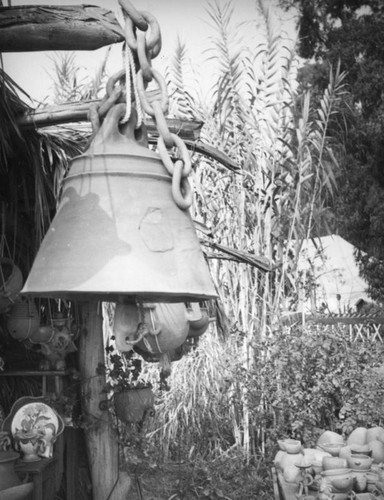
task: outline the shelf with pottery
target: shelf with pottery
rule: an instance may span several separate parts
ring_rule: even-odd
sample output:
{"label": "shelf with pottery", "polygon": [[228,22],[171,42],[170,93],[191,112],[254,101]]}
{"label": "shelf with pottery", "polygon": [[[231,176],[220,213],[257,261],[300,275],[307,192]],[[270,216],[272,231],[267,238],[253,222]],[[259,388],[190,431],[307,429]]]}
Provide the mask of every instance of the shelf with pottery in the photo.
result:
{"label": "shelf with pottery", "polygon": [[48,381],[49,378],[53,377],[54,383],[54,389],[55,394],[61,394],[63,387],[63,379],[69,372],[65,370],[9,370],[0,373],[0,377],[42,377],[42,394],[44,397],[47,393]]}
{"label": "shelf with pottery", "polygon": [[337,433],[330,431],[324,431],[317,441],[315,448],[305,448],[300,441],[293,439],[286,439],[278,440],[279,450],[275,456],[273,473],[278,485],[279,495],[282,500],[296,500],[300,498],[310,500],[346,500],[350,499],[361,500],[384,500],[384,428],[376,427],[368,429],[360,427],[353,430],[348,437],[344,437]]}

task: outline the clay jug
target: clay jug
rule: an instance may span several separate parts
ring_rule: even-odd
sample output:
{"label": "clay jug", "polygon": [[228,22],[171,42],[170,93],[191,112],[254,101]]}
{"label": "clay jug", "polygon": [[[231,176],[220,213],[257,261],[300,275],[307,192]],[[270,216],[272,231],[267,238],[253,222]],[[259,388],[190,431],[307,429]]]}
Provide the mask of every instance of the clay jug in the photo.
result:
{"label": "clay jug", "polygon": [[19,454],[13,451],[0,451],[0,491],[16,486],[20,485],[21,481],[17,475],[14,469],[15,461],[19,458]]}

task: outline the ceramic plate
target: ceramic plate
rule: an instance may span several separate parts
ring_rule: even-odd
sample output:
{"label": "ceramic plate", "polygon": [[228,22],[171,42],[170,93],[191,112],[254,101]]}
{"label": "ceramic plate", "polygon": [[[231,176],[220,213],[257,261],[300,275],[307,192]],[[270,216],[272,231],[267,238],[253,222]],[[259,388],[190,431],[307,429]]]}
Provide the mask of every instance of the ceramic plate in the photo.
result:
{"label": "ceramic plate", "polygon": [[64,423],[61,417],[49,406],[44,402],[44,398],[22,397],[15,402],[9,414],[3,422],[2,429],[9,432],[14,436],[17,431],[23,429],[28,430],[32,428],[45,429],[50,429],[56,437],[62,433],[64,429]]}

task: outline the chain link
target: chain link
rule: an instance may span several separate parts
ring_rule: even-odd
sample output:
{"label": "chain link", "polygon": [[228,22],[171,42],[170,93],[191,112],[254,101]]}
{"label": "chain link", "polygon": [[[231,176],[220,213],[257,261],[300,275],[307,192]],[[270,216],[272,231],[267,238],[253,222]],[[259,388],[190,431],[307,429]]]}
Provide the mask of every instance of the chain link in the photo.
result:
{"label": "chain link", "polygon": [[[172,194],[175,202],[180,209],[186,210],[192,205],[192,191],[187,178],[192,168],[190,156],[185,144],[180,137],[170,132],[164,115],[168,112],[168,105],[169,101],[167,87],[164,77],[152,67],[152,61],[160,52],[162,43],[159,24],[153,15],[145,11],[138,11],[129,0],[118,0],[121,9],[120,18],[124,17],[124,31],[126,43],[126,68],[118,72],[109,79],[106,88],[106,96],[97,108],[90,108],[89,115],[94,134],[99,128],[101,119],[113,105],[123,98],[123,84],[125,80],[125,93],[127,108],[123,122],[129,118],[132,98],[132,84],[138,115],[140,115],[142,110],[154,119],[159,135],[157,146],[160,157],[166,169],[172,177]],[[146,90],[147,85],[154,80],[159,89],[148,94]],[[139,69],[134,78],[135,65],[131,51],[135,54]],[[179,153],[173,159],[169,152],[173,148]],[[139,116],[137,127],[141,127],[141,120]]]}
{"label": "chain link", "polygon": [[[152,14],[145,11],[136,11],[126,10],[125,36],[127,45],[136,53],[139,65],[139,70],[136,77],[137,90],[143,111],[154,119],[159,135],[157,145],[161,160],[172,178],[172,193],[175,202],[180,209],[186,210],[192,205],[192,191],[187,178],[192,168],[190,156],[185,144],[177,135],[171,133],[168,127],[165,116],[168,111],[168,105],[169,101],[166,82],[162,75],[152,67],[151,60],[157,57],[161,49],[161,36],[159,24]],[[146,92],[146,85],[154,80],[158,87],[158,92],[154,92],[156,96],[149,99]],[[150,33],[140,27],[137,22],[139,18],[145,20],[148,24]],[[168,150],[174,148],[178,153],[173,162]],[[122,0],[118,0],[123,9]],[[140,31],[134,31],[137,27]]]}

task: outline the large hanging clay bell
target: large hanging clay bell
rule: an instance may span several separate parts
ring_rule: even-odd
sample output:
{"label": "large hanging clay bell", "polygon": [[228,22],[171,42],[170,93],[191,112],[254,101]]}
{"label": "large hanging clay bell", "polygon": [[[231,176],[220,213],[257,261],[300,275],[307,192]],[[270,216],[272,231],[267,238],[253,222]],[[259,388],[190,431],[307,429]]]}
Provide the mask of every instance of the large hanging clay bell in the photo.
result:
{"label": "large hanging clay bell", "polygon": [[11,259],[5,258],[0,258],[0,314],[8,310],[13,304],[23,285],[23,280],[21,271],[14,263]]}
{"label": "large hanging clay bell", "polygon": [[12,307],[7,323],[7,327],[10,334],[14,339],[20,340],[25,340],[34,335],[38,331],[40,322],[39,314],[33,299],[25,299],[20,302],[15,303]]}
{"label": "large hanging clay bell", "polygon": [[164,166],[158,154],[137,143],[134,134],[135,119],[122,129],[119,123],[125,112],[126,104],[117,104],[108,112],[87,153],[73,159],[69,173],[64,180],[61,200],[55,217],[41,245],[22,293],[38,296],[117,302],[121,297],[127,296],[141,301],[158,302],[176,302],[205,300],[217,296],[189,212],[178,207],[172,197],[172,178]]}

